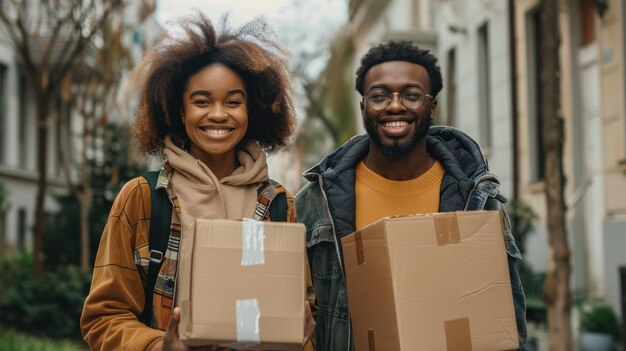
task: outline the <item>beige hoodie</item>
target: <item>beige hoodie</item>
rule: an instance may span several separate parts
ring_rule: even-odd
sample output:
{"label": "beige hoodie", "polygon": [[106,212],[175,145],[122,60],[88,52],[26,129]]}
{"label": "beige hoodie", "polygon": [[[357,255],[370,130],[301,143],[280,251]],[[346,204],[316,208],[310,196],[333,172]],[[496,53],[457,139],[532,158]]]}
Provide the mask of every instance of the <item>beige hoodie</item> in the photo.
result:
{"label": "beige hoodie", "polygon": [[176,146],[168,135],[165,140],[165,153],[174,171],[171,178],[173,189],[179,200],[181,208],[181,224],[185,231],[193,230],[195,219],[231,219],[252,218],[255,209],[257,194],[257,188],[260,183],[268,180],[268,173],[265,153],[256,143],[244,141],[237,147],[237,158],[240,165],[231,175],[218,180],[208,167],[183,150]]}

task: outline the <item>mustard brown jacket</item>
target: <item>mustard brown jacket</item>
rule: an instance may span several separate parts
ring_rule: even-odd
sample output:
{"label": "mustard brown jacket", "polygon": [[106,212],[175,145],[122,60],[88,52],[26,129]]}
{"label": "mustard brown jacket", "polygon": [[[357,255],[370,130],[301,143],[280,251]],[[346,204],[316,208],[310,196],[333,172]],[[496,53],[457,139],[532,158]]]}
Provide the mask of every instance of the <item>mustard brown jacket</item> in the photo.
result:
{"label": "mustard brown jacket", "polygon": [[[169,182],[171,170],[167,162],[161,170],[157,187],[165,187],[173,205],[170,241],[156,284],[153,305],[153,328],[149,327],[142,323],[140,319],[144,308],[144,287],[146,283],[149,258],[148,238],[150,225],[151,206],[149,185],[143,177],[137,177],[126,183],[114,202],[104,229],[94,267],[91,289],[83,308],[80,324],[83,337],[92,350],[161,350],[164,332],[168,323],[173,306],[177,269],[176,257],[181,235],[180,228],[180,205]],[[282,186],[277,185],[277,192],[286,192],[288,205],[288,222],[296,222],[296,216],[293,199]],[[265,215],[264,220],[270,219]]]}

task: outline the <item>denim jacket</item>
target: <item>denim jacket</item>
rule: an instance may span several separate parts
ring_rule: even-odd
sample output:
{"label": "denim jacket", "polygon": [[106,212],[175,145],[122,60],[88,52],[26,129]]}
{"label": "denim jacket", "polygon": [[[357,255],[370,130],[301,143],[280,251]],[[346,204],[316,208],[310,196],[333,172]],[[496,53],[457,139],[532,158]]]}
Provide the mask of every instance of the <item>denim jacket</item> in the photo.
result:
{"label": "denim jacket", "polygon": [[[366,155],[369,149],[369,137],[365,135],[356,136],[324,158],[321,162],[306,172],[303,176],[309,181],[296,196],[296,207],[299,219],[306,227],[306,243],[318,308],[316,332],[317,350],[334,351],[353,350],[348,302],[342,259],[341,238],[355,231],[355,167]],[[512,236],[509,217],[503,204],[506,200],[500,193],[500,185],[496,177],[489,172],[487,164],[477,143],[463,133],[453,128],[436,126],[430,128],[427,138],[427,147],[430,155],[441,162],[446,172],[442,181],[440,193],[440,212],[471,210],[499,210],[503,212],[505,238],[518,332],[522,351],[527,337],[525,317],[525,299],[519,275],[518,266],[521,255]]]}

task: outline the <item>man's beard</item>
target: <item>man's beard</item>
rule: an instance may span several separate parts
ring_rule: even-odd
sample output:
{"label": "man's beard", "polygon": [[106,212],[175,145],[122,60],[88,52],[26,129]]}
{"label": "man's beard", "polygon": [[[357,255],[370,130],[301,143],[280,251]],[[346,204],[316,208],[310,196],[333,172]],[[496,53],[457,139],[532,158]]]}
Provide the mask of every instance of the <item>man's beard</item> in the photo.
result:
{"label": "man's beard", "polygon": [[[418,125],[416,131],[408,142],[402,143],[398,140],[394,140],[392,145],[384,144],[376,130],[377,122],[370,119],[371,123],[370,124],[366,118],[363,118],[363,124],[370,138],[374,143],[389,160],[395,160],[400,159],[410,153],[414,148],[427,134],[432,122],[430,115],[426,116],[422,125]],[[418,123],[418,120],[417,120],[412,123]]]}

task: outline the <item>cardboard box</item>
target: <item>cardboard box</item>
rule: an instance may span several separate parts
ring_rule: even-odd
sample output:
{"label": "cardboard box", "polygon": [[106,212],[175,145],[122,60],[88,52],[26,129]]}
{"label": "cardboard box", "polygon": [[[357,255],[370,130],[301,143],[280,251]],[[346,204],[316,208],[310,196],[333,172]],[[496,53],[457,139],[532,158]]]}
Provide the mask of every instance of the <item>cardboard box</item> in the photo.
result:
{"label": "cardboard box", "polygon": [[518,349],[518,338],[506,252],[500,214],[493,211],[447,213],[384,218],[342,239],[349,304],[356,351],[468,350],[482,351]]}
{"label": "cardboard box", "polygon": [[187,346],[215,345],[258,350],[301,350],[304,333],[305,315],[305,228],[302,224],[290,223],[260,222],[246,219],[242,221],[222,220],[196,220],[194,234],[184,237],[180,252],[179,275],[177,283],[177,303],[181,308],[181,321],[179,325],[179,336]]}

